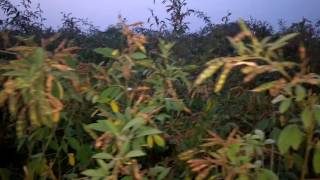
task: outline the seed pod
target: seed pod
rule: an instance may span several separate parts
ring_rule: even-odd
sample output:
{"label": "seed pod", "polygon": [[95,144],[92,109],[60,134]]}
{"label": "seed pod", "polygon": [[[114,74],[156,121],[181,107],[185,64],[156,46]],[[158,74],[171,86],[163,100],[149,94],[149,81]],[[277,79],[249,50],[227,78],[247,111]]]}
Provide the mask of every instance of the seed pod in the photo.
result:
{"label": "seed pod", "polygon": [[157,135],[153,135],[154,142],[155,142],[158,146],[163,147],[165,146],[165,142],[163,138],[161,136]]}
{"label": "seed pod", "polygon": [[37,127],[41,125],[36,109],[36,106],[34,104],[30,104],[28,114],[29,112],[29,116],[30,122],[32,127]]}
{"label": "seed pod", "polygon": [[49,99],[40,98],[38,103],[36,107],[36,111],[39,119],[39,122],[48,126],[51,126],[52,124],[53,119],[52,118],[52,111],[53,111],[49,104],[48,99],[51,103],[51,99]]}
{"label": "seed pod", "polygon": [[149,148],[152,148],[154,144],[154,142],[152,136],[147,136],[147,144]]}
{"label": "seed pod", "polygon": [[13,94],[9,96],[9,105],[8,103],[9,107],[9,110],[11,114],[11,115],[15,115],[17,111],[17,97],[16,99],[15,94]]}
{"label": "seed pod", "polygon": [[75,164],[75,158],[73,153],[68,153],[68,161],[69,165],[74,166]]}
{"label": "seed pod", "polygon": [[225,83],[225,82],[227,78],[227,77],[231,71],[232,70],[232,66],[230,65],[226,65],[224,68],[223,72],[221,74],[217,83],[215,87],[215,90],[214,90],[216,93],[220,91],[221,91],[222,88]]}
{"label": "seed pod", "polygon": [[24,134],[25,126],[25,120],[24,122],[25,118],[24,120],[25,116],[25,109],[21,111],[18,117],[16,124],[16,134],[18,139],[22,138]]}
{"label": "seed pod", "polygon": [[219,61],[209,65],[197,78],[195,82],[195,85],[199,85],[200,84],[206,79],[216,73],[218,70],[223,64],[223,62],[221,61]]}
{"label": "seed pod", "polygon": [[196,153],[196,151],[194,150],[189,150],[187,151],[186,151],[178,155],[178,158],[181,160],[187,160],[193,158],[193,157]]}

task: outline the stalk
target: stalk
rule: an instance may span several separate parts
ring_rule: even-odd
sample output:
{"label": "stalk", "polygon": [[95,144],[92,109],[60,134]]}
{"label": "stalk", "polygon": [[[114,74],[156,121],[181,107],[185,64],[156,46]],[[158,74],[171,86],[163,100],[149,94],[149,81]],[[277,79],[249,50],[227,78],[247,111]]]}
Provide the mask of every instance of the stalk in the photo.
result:
{"label": "stalk", "polygon": [[307,139],[306,150],[305,152],[303,165],[300,179],[303,180],[305,180],[305,176],[307,172],[308,168],[308,161],[312,147],[313,147],[312,143],[313,131],[313,126],[311,127],[307,130]]}

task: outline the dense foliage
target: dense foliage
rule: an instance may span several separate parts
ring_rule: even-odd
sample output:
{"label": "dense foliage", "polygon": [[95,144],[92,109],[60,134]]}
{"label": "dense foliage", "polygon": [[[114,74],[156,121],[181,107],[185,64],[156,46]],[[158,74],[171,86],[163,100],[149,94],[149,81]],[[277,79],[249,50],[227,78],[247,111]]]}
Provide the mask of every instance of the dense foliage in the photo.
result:
{"label": "dense foliage", "polygon": [[[229,22],[229,14],[222,18],[223,24],[212,24],[204,12],[186,8],[186,1],[164,0],[170,18],[161,21],[152,11],[149,21],[153,29],[143,27],[141,23],[129,24],[120,18],[120,22],[104,31],[100,30],[86,21],[64,13],[62,27],[56,30],[44,26],[40,6],[33,12],[29,1],[23,1],[20,9],[7,1],[0,1],[0,7],[7,17],[1,21],[0,64],[0,111],[2,117],[0,121],[0,179],[135,179],[197,179],[245,179],[320,179],[320,112],[319,91],[320,77],[319,73],[320,23],[313,24],[305,19],[288,27],[282,24],[279,31],[275,31],[268,23],[255,20]],[[205,21],[206,25],[201,31],[189,33],[186,17],[194,15]]]}

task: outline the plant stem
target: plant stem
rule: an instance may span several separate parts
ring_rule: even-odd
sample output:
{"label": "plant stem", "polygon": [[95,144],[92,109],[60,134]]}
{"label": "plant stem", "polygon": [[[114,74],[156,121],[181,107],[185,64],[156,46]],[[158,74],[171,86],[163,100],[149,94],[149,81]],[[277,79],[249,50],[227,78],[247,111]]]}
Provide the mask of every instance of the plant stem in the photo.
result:
{"label": "plant stem", "polygon": [[307,172],[308,168],[308,161],[310,154],[310,152],[312,148],[312,143],[313,131],[313,127],[310,127],[307,131],[307,142],[306,147],[307,145],[305,152],[303,165],[300,179],[303,180],[305,180],[305,176]]}

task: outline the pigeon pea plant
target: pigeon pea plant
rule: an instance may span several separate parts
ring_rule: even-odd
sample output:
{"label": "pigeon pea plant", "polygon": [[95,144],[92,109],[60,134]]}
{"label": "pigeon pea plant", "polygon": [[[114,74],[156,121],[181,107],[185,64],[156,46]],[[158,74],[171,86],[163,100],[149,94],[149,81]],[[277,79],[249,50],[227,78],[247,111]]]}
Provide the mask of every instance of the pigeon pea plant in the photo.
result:
{"label": "pigeon pea plant", "polygon": [[[307,51],[302,45],[299,49],[301,61],[288,61],[283,57],[282,48],[298,34],[291,34],[275,40],[268,37],[260,40],[251,33],[243,22],[239,22],[242,32],[229,40],[234,47],[238,55],[231,57],[222,57],[211,60],[192,85],[193,72],[197,71],[196,66],[177,61],[173,50],[174,44],[159,39],[157,47],[147,52],[147,40],[145,36],[136,33],[135,28],[142,23],[127,25],[121,21],[122,32],[126,45],[121,50],[104,47],[94,49],[95,55],[104,60],[99,64],[76,62],[77,57],[82,55],[73,52],[79,48],[69,47],[65,40],[57,44],[58,36],[43,40],[40,47],[30,38],[15,37],[22,43],[2,51],[10,61],[3,60],[0,69],[0,102],[3,121],[10,140],[16,140],[13,144],[24,157],[18,158],[19,164],[6,168],[0,168],[0,177],[4,177],[3,172],[11,170],[14,178],[35,179],[80,179],[141,180],[194,178],[198,180],[205,179],[299,179],[316,178],[320,173],[320,146],[319,137],[320,111],[318,89],[319,75],[309,72]],[[238,72],[236,79],[242,78],[248,84],[244,87],[238,84],[221,97],[225,83],[234,71]],[[204,84],[212,75],[218,78],[214,86],[215,95],[211,90],[212,81]],[[266,129],[259,130],[258,123],[264,124]],[[12,128],[16,129],[16,135],[11,134]],[[209,137],[204,139],[205,135],[208,128]],[[278,122],[265,123],[274,119]],[[203,137],[205,142],[199,142]]]}
{"label": "pigeon pea plant", "polygon": [[[70,94],[78,94],[80,91],[80,86],[77,74],[70,64],[75,56],[74,51],[79,48],[73,47],[67,47],[66,41],[61,42],[55,49],[49,51],[48,48],[59,36],[55,36],[51,38],[42,40],[41,47],[38,47],[32,38],[26,38],[18,37],[21,41],[22,45],[6,49],[6,53],[13,54],[16,58],[6,63],[1,65],[3,86],[0,92],[0,105],[6,107],[10,114],[10,118],[15,125],[16,129],[16,135],[18,142],[18,150],[22,150],[27,146],[28,162],[24,167],[25,178],[30,179],[38,178],[38,174],[43,177],[54,177],[52,170],[56,160],[49,161],[47,154],[48,151],[53,149],[57,150],[60,144],[59,137],[55,136],[62,119],[65,120],[64,106],[67,106],[71,99]],[[57,152],[56,159],[59,157]]]}
{"label": "pigeon pea plant", "polygon": [[257,130],[252,134],[247,134],[242,136],[234,129],[225,140],[217,134],[209,131],[210,137],[205,139],[205,143],[201,145],[199,149],[189,150],[179,155],[179,159],[186,161],[190,167],[192,172],[196,173],[198,175],[194,178],[198,180],[207,179],[218,179],[220,178],[228,180],[237,179],[278,179],[276,175],[271,171],[265,168],[263,162],[265,157],[264,156],[265,146],[273,142],[271,139],[265,139],[265,135],[262,130]]}
{"label": "pigeon pea plant", "polygon": [[[270,96],[274,97],[271,103],[278,104],[279,123],[282,129],[276,141],[281,158],[285,159],[286,164],[289,169],[295,165],[300,173],[300,179],[304,179],[309,175],[316,173],[320,173],[320,142],[317,137],[317,133],[319,130],[320,121],[319,96],[313,87],[319,85],[320,81],[320,75],[308,72],[308,59],[305,48],[302,45],[299,49],[300,55],[300,63],[283,60],[281,50],[281,48],[287,44],[290,39],[294,38],[298,34],[290,34],[280,38],[272,42],[270,37],[266,37],[260,41],[252,34],[243,22],[240,22],[242,32],[236,36],[229,39],[239,56],[219,58],[212,60],[207,63],[207,67],[198,77],[195,82],[196,86],[200,84],[211,76],[221,71],[214,89],[217,93],[221,91],[230,73],[239,70],[244,74],[243,82],[249,82],[266,74],[270,74],[275,80],[263,84],[250,91],[257,92],[269,91]],[[193,165],[193,161],[189,161],[190,166],[198,172]],[[312,159],[312,163],[310,163],[309,159]],[[296,115],[297,110],[300,114]]]}
{"label": "pigeon pea plant", "polygon": [[127,37],[128,47],[122,51],[106,48],[99,48],[94,51],[109,59],[109,67],[107,67],[106,73],[110,83],[98,96],[92,98],[93,101],[97,103],[97,110],[94,114],[102,119],[96,122],[85,126],[86,131],[95,139],[95,148],[101,151],[91,157],[96,159],[98,167],[94,169],[88,169],[82,172],[83,175],[96,179],[125,179],[131,177],[138,180],[151,178],[164,179],[170,170],[164,167],[158,166],[147,169],[142,169],[139,157],[146,156],[145,149],[165,146],[164,133],[158,129],[158,122],[171,117],[166,113],[186,111],[191,112],[178,96],[174,85],[178,83],[188,85],[190,84],[187,78],[188,73],[169,62],[170,49],[174,45],[160,40],[160,54],[157,61],[153,61],[148,58],[144,47],[145,41],[144,37],[133,32],[130,28],[140,24],[127,25],[123,24],[123,34]]}

